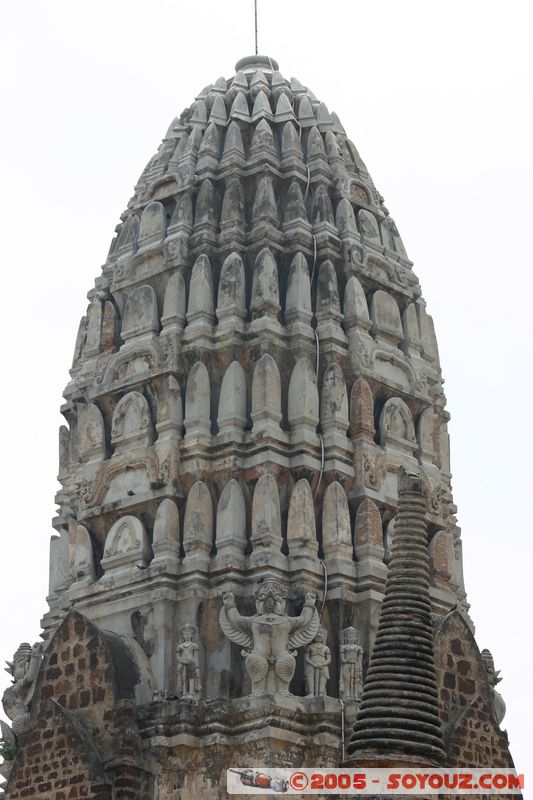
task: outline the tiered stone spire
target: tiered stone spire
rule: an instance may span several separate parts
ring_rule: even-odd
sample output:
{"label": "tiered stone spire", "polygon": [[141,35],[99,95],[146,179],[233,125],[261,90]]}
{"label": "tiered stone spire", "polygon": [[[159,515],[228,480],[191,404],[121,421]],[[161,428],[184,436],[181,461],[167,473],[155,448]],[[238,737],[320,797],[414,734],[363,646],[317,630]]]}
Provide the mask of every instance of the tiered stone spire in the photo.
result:
{"label": "tiered stone spire", "polygon": [[[364,674],[373,653],[351,752],[433,759],[442,752],[442,723],[452,764],[482,757],[486,745],[469,739],[482,715],[489,719],[497,699],[471,634],[461,567],[461,545],[452,498],[445,399],[433,325],[399,233],[360,156],[337,117],[298,80],[284,78],[272,58],[257,55],[238,62],[235,76],[208,84],[174,121],[136,184],[79,328],[61,427],[57,531],[51,542],[49,610],[44,619],[45,677],[32,692],[39,650],[29,666],[28,644],[19,651],[15,684],[4,703],[17,730],[35,729],[64,742],[64,763],[81,765],[88,746],[104,758],[93,793],[90,764],[80,781],[89,796],[112,796],[126,755],[131,798],[180,795],[201,800],[225,798],[225,768],[237,765],[337,766],[341,759],[341,718],[349,732],[359,710]],[[12,797],[45,784],[44,773],[27,779],[23,759],[13,769]],[[501,704],[490,729],[493,764],[508,764],[508,751],[499,727]],[[135,662],[125,687],[115,667],[114,636]],[[62,738],[54,727],[64,708],[76,735]],[[108,730],[121,728],[127,699],[129,720],[125,734],[110,741]],[[437,621],[434,674],[430,608]],[[417,476],[409,486],[397,483],[402,469]],[[97,649],[102,667],[95,675],[90,647]]]}
{"label": "tiered stone spire", "polygon": [[426,504],[424,488],[420,477],[403,473],[399,480],[399,498],[392,549],[377,636],[365,681],[361,706],[347,752],[358,760],[383,760],[390,764],[391,759],[410,757],[415,762],[421,758],[439,759],[445,756],[434,663],[433,636],[429,590],[429,562],[426,525],[424,519]]}
{"label": "tiered stone spire", "polygon": [[[330,644],[336,653],[345,626],[356,627],[367,660],[372,647],[387,573],[384,536],[391,540],[398,499],[397,470],[417,471],[431,500],[423,516],[431,535],[429,594],[435,609],[443,614],[458,604],[466,612],[448,463],[445,401],[433,327],[400,236],[356,149],[335,115],[296,79],[285,80],[272,58],[256,56],[239,61],[234,78],[207,85],[188,109],[174,119],[160,147],[143,172],[120,223],[79,333],[63,412],[70,426],[62,430],[58,536],[52,543],[51,610],[44,625],[52,630],[68,606],[126,634],[135,611],[154,616],[153,625],[218,625],[215,606],[227,590],[250,600],[264,579],[276,579],[287,588],[291,611],[297,612],[307,590],[319,596]],[[226,675],[239,668],[228,642],[223,645],[205,644],[203,690],[207,697],[232,694]],[[166,633],[149,657],[157,691],[173,691],[174,637]],[[87,559],[92,550],[93,568],[79,581],[71,565]],[[336,696],[340,670],[337,655],[332,659],[329,692]],[[292,690],[304,692],[304,675],[297,667]],[[72,533],[72,519],[87,532],[82,544]],[[347,703],[347,719],[353,722],[358,704]]]}

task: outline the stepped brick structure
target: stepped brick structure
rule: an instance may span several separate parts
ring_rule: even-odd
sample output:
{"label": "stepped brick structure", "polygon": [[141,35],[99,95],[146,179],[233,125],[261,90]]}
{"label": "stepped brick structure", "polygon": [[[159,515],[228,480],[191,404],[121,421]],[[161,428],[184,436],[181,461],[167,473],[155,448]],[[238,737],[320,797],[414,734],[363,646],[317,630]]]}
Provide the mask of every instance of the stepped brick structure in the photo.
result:
{"label": "stepped brick structure", "polygon": [[2,698],[11,725],[2,724],[6,799],[215,800],[226,797],[226,768],[382,764],[512,767],[493,658],[475,644],[462,575],[461,541],[452,498],[446,408],[434,328],[400,235],[364,164],[337,117],[297,79],[285,80],[272,58],[255,56],[239,61],[234,77],[209,84],[172,124],[134,189],[79,328],[60,432],[58,512],[51,541],[49,611],[43,619],[43,645],[22,644],[9,666],[14,681]]}

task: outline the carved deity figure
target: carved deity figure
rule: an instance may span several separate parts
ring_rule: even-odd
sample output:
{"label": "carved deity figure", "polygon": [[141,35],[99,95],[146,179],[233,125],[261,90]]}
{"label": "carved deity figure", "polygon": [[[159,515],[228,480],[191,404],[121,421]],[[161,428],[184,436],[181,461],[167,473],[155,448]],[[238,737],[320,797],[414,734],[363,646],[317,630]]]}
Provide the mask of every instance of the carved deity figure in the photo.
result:
{"label": "carved deity figure", "polygon": [[3,693],[2,704],[7,717],[12,721],[12,730],[18,736],[29,728],[30,708],[35,683],[41,662],[42,656],[42,643],[37,643],[32,646],[28,643],[22,643],[15,653],[12,662],[6,662],[8,666],[6,670],[13,676],[13,684]]}
{"label": "carved deity figure", "polygon": [[315,607],[316,597],[312,592],[307,593],[301,614],[297,617],[288,616],[285,612],[286,594],[278,582],[268,579],[262,584],[256,596],[257,613],[249,617],[242,616],[237,610],[233,594],[229,592],[225,593],[219,619],[223,633],[230,639],[242,647],[241,653],[245,658],[245,665],[252,684],[252,694],[257,695],[266,692],[277,692],[289,695],[289,684],[295,672],[296,660],[296,648],[302,647],[310,643],[315,637],[319,628],[319,617]]}
{"label": "carved deity figure", "polygon": [[501,671],[496,671],[492,654],[488,649],[484,649],[481,653],[482,660],[486,671],[489,684],[492,694],[493,709],[498,725],[503,721],[506,711],[506,705],[500,693],[495,690],[495,686],[502,680],[499,676]]}
{"label": "carved deity figure", "polygon": [[177,665],[177,690],[178,696],[186,698],[199,699],[201,692],[201,688],[199,662],[199,646],[194,640],[196,629],[194,625],[190,624],[185,624],[180,629],[180,641],[177,647],[176,653]]}
{"label": "carved deity figure", "polygon": [[363,649],[359,644],[359,633],[354,627],[348,627],[343,631],[342,642],[339,647],[340,663],[340,676],[339,695],[341,699],[354,699],[358,702],[361,698],[363,685],[363,673],[362,669]]}
{"label": "carved deity figure", "polygon": [[327,639],[327,631],[324,627],[320,627],[313,642],[306,648],[304,656],[304,672],[306,688],[306,694],[309,696],[324,696],[327,694],[326,687],[329,676],[329,665],[331,662],[331,653],[329,648],[326,643]]}

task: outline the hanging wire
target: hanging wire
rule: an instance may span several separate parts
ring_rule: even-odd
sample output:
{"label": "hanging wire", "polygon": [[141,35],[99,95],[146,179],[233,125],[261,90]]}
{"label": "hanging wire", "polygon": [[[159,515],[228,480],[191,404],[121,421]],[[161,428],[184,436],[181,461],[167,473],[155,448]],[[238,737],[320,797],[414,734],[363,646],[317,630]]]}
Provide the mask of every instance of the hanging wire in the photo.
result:
{"label": "hanging wire", "polygon": [[340,698],[338,698],[341,708],[341,737],[342,759],[342,763],[345,759],[345,706],[343,700]]}
{"label": "hanging wire", "polygon": [[320,564],[322,565],[324,576],[324,591],[323,598],[319,615],[319,619],[321,619],[324,609],[327,597],[328,587],[328,577],[327,568],[324,560],[320,559]]}

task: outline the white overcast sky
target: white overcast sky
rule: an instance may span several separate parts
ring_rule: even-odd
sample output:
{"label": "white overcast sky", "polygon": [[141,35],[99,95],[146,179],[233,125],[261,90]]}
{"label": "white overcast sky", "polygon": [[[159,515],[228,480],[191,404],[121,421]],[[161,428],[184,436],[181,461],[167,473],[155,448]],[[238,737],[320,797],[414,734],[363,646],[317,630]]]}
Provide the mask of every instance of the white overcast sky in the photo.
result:
{"label": "white overcast sky", "polygon": [[[531,766],[532,662],[531,400],[532,278],[531,237],[533,166],[531,31],[533,10],[531,2],[479,0],[328,0],[259,0],[259,48],[279,62],[283,76],[295,76],[337,113],[360,152],[397,223],[436,325],[449,408],[454,492],[463,534],[466,584],[480,648],[489,647],[504,678],[499,688],[509,708],[505,721],[517,767],[526,772]],[[253,52],[253,0],[172,0],[35,0],[3,1],[0,43],[2,305],[1,482],[3,517],[0,593],[0,658],[8,659],[21,640],[37,640],[47,592],[49,536],[57,474],[57,433],[62,390],[67,382],[78,322],[86,307],[86,295],[104,262],[113,231],[137,178],[173,119],[210,82],[233,75],[236,59]]]}

